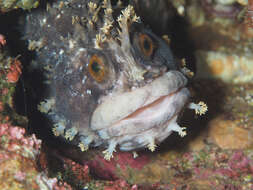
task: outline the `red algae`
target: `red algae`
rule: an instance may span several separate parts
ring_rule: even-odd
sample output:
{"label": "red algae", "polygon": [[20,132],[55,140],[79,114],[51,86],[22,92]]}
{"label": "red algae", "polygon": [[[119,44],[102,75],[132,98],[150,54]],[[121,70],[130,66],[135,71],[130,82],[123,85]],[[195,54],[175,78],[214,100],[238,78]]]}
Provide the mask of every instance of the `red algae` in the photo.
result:
{"label": "red algae", "polygon": [[4,35],[0,34],[0,47],[3,46],[7,45],[6,44],[6,40]]}
{"label": "red algae", "polygon": [[136,158],[133,158],[133,154],[132,153],[124,152],[120,152],[116,153],[113,159],[109,161],[105,160],[102,156],[99,155],[95,156],[95,158],[88,162],[88,164],[97,175],[104,179],[111,180],[113,180],[118,179],[117,174],[119,170],[120,169],[123,173],[129,168],[140,170],[151,161],[146,155],[141,155]]}
{"label": "red algae", "polygon": [[246,15],[248,20],[249,26],[252,27],[253,27],[253,0],[249,0],[248,2],[248,6],[247,15]]}
{"label": "red algae", "polygon": [[139,155],[137,158],[133,158],[133,154],[131,153],[126,152],[122,152],[118,154],[117,155],[115,159],[117,160],[117,164],[119,164],[121,168],[121,169],[125,170],[127,167],[128,166],[134,169],[140,170],[146,165],[150,162],[150,160],[147,156],[143,155]]}
{"label": "red algae", "polygon": [[0,111],[1,113],[4,109],[3,102],[0,101]]}
{"label": "red algae", "polygon": [[103,156],[97,155],[93,160],[89,161],[88,165],[89,165],[96,174],[98,176],[103,179],[111,180],[115,180],[119,178],[117,176],[116,173],[116,166],[117,165],[113,164],[113,159],[109,162],[105,160]]}
{"label": "red algae", "polygon": [[7,76],[7,81],[11,83],[16,83],[19,79],[20,76],[22,72],[21,71],[21,62],[15,59],[11,66],[10,67],[9,71],[8,72],[6,78]]}
{"label": "red algae", "polygon": [[61,190],[69,190],[73,189],[66,183],[60,184],[56,178],[49,179],[44,172],[39,172],[37,169],[37,158],[40,153],[41,141],[34,136],[36,135],[25,136],[25,129],[17,126],[13,126],[8,123],[0,124],[0,165],[1,169],[0,174],[0,189],[25,190]]}
{"label": "red algae", "polygon": [[71,170],[71,171],[73,174],[76,181],[82,181],[87,183],[87,182],[91,181],[90,175],[89,172],[90,172],[89,170],[89,166],[87,165],[82,165],[78,163],[68,159],[65,160],[67,164],[65,165],[65,169],[67,170]]}
{"label": "red algae", "polygon": [[238,151],[234,153],[228,162],[228,166],[232,169],[236,171],[240,175],[242,173],[252,173],[252,176],[253,174],[253,172],[251,170],[251,169],[253,166],[253,161],[251,160],[246,156],[244,154],[242,151]]}

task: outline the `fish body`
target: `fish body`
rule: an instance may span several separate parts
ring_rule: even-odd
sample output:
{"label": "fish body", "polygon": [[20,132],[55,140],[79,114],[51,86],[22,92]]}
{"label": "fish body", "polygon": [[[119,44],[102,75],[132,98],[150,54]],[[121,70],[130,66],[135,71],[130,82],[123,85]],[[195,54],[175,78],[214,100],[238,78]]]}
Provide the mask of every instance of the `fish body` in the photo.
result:
{"label": "fish body", "polygon": [[101,146],[106,147],[105,158],[109,160],[118,146],[119,150],[130,151],[147,147],[153,152],[156,146],[170,135],[174,130],[183,136],[187,133],[177,123],[178,117],[189,102],[190,92],[186,87],[188,79],[185,73],[174,60],[172,53],[166,42],[154,34],[151,30],[146,28],[134,11],[133,7],[129,5],[119,11],[117,6],[112,6],[109,0],[100,1],[70,0],[68,1],[58,1],[54,3],[45,10],[34,11],[26,17],[25,32],[25,37],[29,42],[29,50],[36,50],[36,61],[38,65],[43,67],[43,72],[46,79],[48,97],[38,104],[38,109],[52,121],[52,130],[54,135],[63,137],[67,140],[79,146],[82,151],[88,150],[88,148]]}

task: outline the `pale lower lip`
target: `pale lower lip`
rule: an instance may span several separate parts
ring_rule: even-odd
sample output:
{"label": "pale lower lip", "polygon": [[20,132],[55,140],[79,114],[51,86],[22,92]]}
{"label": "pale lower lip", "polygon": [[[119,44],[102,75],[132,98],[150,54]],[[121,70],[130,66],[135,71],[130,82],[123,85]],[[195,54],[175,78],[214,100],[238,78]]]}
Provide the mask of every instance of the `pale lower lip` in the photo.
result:
{"label": "pale lower lip", "polygon": [[176,92],[168,94],[168,95],[160,97],[151,103],[145,106],[139,108],[125,117],[104,128],[98,132],[103,139],[108,139],[114,137],[119,137],[121,136],[126,138],[132,135],[135,136],[144,132],[150,130],[155,127],[155,128],[159,128],[169,121],[178,114],[182,110],[185,105],[190,94],[187,88],[179,88]]}
{"label": "pale lower lip", "polygon": [[175,92],[165,96],[163,96],[157,99],[151,103],[145,106],[138,109],[134,112],[130,114],[126,117],[121,120],[125,120],[136,117],[141,114],[150,109],[155,109],[155,107],[157,107],[161,106],[163,101],[168,98],[172,96],[178,92],[181,90],[179,90]]}
{"label": "pale lower lip", "polygon": [[[135,90],[127,92],[123,92],[117,93],[112,96],[108,96],[104,97],[102,102],[98,106],[94,112],[91,119],[91,129],[96,131],[105,129],[110,128],[118,122],[131,119],[131,120],[140,114],[145,113],[150,113],[150,111],[154,110],[154,107],[158,107],[164,100],[168,101],[168,97],[172,97],[169,100],[177,101],[177,97],[175,100],[173,97],[178,94],[176,93],[181,91],[180,89],[185,87],[187,83],[187,78],[181,73],[177,71],[166,72],[165,74],[144,86]],[[152,113],[152,118],[156,114],[157,115],[156,111],[155,113]],[[162,109],[164,109],[164,105]]]}

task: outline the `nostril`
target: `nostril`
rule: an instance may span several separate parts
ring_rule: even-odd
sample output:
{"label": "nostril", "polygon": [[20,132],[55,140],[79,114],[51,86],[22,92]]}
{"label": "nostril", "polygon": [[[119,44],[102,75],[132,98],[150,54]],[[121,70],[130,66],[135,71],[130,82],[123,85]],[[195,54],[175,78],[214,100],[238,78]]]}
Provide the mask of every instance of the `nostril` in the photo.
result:
{"label": "nostril", "polygon": [[155,73],[157,72],[152,72],[148,71],[143,75],[145,81],[146,80],[153,80],[161,75],[161,73],[159,72]]}
{"label": "nostril", "polygon": [[159,67],[159,69],[157,68],[152,68],[152,71],[150,70],[147,71],[143,74],[144,80],[152,79],[152,80],[162,75],[169,70],[166,66],[161,66],[163,67]]}
{"label": "nostril", "polygon": [[153,78],[153,73],[148,71],[144,73],[143,76],[145,80],[147,80]]}

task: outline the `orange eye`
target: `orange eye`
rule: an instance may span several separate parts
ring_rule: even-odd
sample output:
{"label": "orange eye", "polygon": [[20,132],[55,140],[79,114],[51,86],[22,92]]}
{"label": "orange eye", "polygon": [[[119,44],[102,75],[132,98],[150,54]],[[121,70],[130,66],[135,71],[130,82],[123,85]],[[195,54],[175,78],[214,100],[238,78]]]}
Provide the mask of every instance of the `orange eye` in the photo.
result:
{"label": "orange eye", "polygon": [[144,34],[140,34],[139,37],[139,45],[141,49],[141,50],[145,56],[149,57],[153,54],[154,48],[153,42],[151,38],[148,35]]}
{"label": "orange eye", "polygon": [[105,66],[103,62],[103,59],[100,57],[96,55],[94,55],[90,58],[89,62],[88,69],[91,76],[98,82],[102,82],[104,80],[105,74]]}

